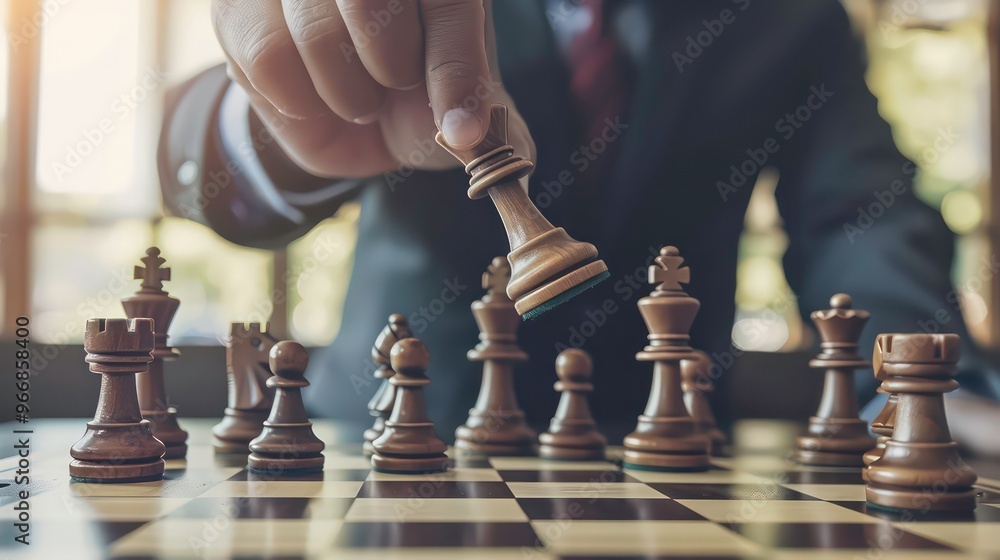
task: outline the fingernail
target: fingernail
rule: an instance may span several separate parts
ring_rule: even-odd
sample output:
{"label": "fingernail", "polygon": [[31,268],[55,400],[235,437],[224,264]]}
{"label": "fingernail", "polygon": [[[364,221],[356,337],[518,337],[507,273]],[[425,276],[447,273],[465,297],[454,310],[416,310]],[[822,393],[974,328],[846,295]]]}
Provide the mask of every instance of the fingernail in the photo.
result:
{"label": "fingernail", "polygon": [[379,113],[377,110],[368,114],[353,119],[353,122],[360,125],[364,125],[369,124],[377,120]]}
{"label": "fingernail", "polygon": [[442,134],[449,145],[455,148],[470,148],[480,141],[483,123],[477,115],[463,108],[456,108],[446,112],[442,120],[441,127]]}

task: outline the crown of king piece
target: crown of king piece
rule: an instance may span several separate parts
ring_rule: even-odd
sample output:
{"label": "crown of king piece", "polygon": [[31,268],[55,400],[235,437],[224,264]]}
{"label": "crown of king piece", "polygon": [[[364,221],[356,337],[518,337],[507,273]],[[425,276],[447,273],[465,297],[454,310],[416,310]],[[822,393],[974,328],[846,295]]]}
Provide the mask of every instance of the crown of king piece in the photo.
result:
{"label": "crown of king piece", "polygon": [[686,284],[690,282],[690,269],[683,265],[684,259],[677,248],[672,246],[666,246],[661,249],[659,254],[654,260],[654,264],[648,268],[648,283],[658,285],[656,289],[660,291],[683,291],[681,284]]}
{"label": "crown of king piece", "polygon": [[146,249],[146,256],[140,259],[144,266],[135,266],[133,274],[134,279],[142,279],[141,286],[144,291],[162,291],[163,287],[163,281],[169,281],[171,278],[171,268],[161,266],[167,261],[160,256],[160,249],[154,246]]}

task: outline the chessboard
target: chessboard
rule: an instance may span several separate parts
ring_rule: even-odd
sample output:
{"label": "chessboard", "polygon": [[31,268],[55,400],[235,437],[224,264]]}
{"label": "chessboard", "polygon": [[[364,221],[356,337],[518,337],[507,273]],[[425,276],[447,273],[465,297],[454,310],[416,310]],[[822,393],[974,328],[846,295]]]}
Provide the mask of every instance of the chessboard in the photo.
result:
{"label": "chessboard", "polygon": [[[867,507],[859,469],[811,468],[787,461],[783,455],[751,453],[715,459],[707,473],[661,472],[622,469],[614,447],[606,461],[570,462],[528,457],[494,457],[452,453],[455,468],[440,474],[402,475],[373,472],[359,442],[344,441],[357,431],[319,420],[315,430],[328,444],[324,471],[310,475],[274,478],[247,472],[245,456],[216,455],[210,444],[209,421],[187,419],[191,445],[186,460],[168,460],[163,481],[126,484],[89,484],[69,481],[66,450],[83,429],[80,421],[46,421],[33,437],[46,445],[31,454],[30,546],[12,544],[16,499],[9,492],[17,460],[11,457],[0,460],[0,557],[60,558],[421,558],[432,559],[679,558],[1000,558],[1000,482],[982,476],[977,486],[978,507],[970,514],[934,516],[892,514]],[[781,433],[758,420],[752,438]]]}

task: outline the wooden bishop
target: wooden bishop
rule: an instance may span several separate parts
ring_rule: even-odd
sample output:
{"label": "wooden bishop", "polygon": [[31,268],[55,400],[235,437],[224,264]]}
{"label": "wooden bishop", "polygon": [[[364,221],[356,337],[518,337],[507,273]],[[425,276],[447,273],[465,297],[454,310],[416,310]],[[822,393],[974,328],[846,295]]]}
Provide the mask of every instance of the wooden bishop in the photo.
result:
{"label": "wooden bishop", "polygon": [[959,385],[954,377],[959,356],[960,339],[956,334],[919,334],[882,334],[877,337],[874,352],[873,364],[876,374],[884,378],[882,386],[885,391],[898,396],[893,432],[882,453],[868,468],[867,502],[872,506],[895,510],[942,511],[967,511],[976,508],[974,484],[977,478],[975,471],[963,462],[958,452],[958,446],[951,438],[945,413],[943,394],[957,389]]}
{"label": "wooden bishop", "polygon": [[821,401],[817,413],[809,419],[808,434],[797,439],[795,458],[799,463],[820,466],[862,467],[864,453],[876,443],[869,435],[866,423],[858,418],[858,407],[853,385],[854,370],[869,365],[857,353],[858,341],[862,329],[870,317],[867,311],[853,309],[850,295],[840,293],[833,296],[830,301],[831,309],[812,312],[811,318],[817,327],[822,341],[820,354],[809,363],[811,367],[825,370],[825,382]]}
{"label": "wooden bishop", "polygon": [[561,228],[555,228],[538,210],[518,181],[528,175],[534,167],[533,163],[514,154],[514,148],[507,142],[507,107],[496,103],[492,107],[488,132],[480,144],[470,150],[458,150],[449,146],[440,132],[436,137],[437,142],[465,165],[466,172],[472,176],[467,196],[474,200],[490,195],[500,215],[507,233],[511,251],[507,257],[513,271],[506,290],[518,313],[526,319],[530,319],[564,302],[610,276],[605,263],[598,258],[598,251],[593,245],[574,240]]}
{"label": "wooden bishop", "polygon": [[480,343],[467,354],[469,360],[483,362],[482,385],[475,407],[471,409],[467,422],[456,430],[455,448],[484,453],[490,455],[533,455],[536,432],[526,425],[524,412],[519,408],[514,389],[514,369],[516,364],[527,360],[528,356],[517,344],[517,331],[521,320],[505,290],[512,272],[505,257],[496,257],[483,275],[483,288],[487,290],[486,296],[472,304],[472,311],[480,330]]}
{"label": "wooden bishop", "polygon": [[654,361],[653,379],[648,403],[633,432],[624,438],[624,466],[638,469],[672,471],[689,471],[706,470],[709,466],[709,437],[698,430],[697,424],[686,409],[683,397],[680,361],[696,357],[689,343],[689,331],[700,306],[699,302],[685,293],[680,284],[690,281],[690,272],[676,247],[663,247],[653,265],[649,267],[649,283],[658,284],[650,295],[639,300],[638,307],[649,332],[649,344],[636,357],[638,361]]}
{"label": "wooden bishop", "polygon": [[180,428],[177,419],[177,410],[169,405],[164,380],[164,362],[176,359],[181,353],[167,344],[169,327],[178,309],[180,302],[168,294],[163,288],[163,281],[169,281],[171,277],[170,269],[162,266],[165,262],[156,246],[146,249],[146,256],[140,259],[144,265],[134,267],[134,278],[142,280],[140,290],[133,295],[121,301],[128,318],[149,318],[153,320],[155,335],[155,346],[152,353],[153,359],[147,370],[136,377],[139,402],[143,417],[150,421],[153,434],[166,446],[165,459],[184,458],[187,450],[187,432]]}
{"label": "wooden bishop", "polygon": [[161,479],[164,472],[164,444],[152,435],[150,422],[142,417],[136,391],[135,374],[144,370],[153,359],[154,339],[152,319],[91,319],[87,321],[84,342],[86,362],[90,364],[90,371],[102,375],[100,399],[93,420],[87,423],[87,429],[83,437],[72,446],[70,453],[73,459],[69,466],[69,473],[76,481],[106,483],[141,482]]}
{"label": "wooden bishop", "polygon": [[250,442],[260,434],[273,402],[274,390],[266,385],[272,374],[268,363],[270,350],[278,341],[270,334],[268,324],[233,322],[230,327],[229,343],[227,347],[227,374],[228,400],[222,421],[212,428],[214,450],[218,453],[248,454]]}
{"label": "wooden bishop", "polygon": [[388,319],[388,325],[378,334],[372,349],[372,358],[377,367],[374,373],[374,378],[382,380],[380,385],[368,404],[370,414],[375,417],[373,426],[364,432],[363,452],[367,457],[375,452],[372,443],[384,433],[385,422],[389,417],[392,411],[396,396],[396,388],[388,381],[395,375],[390,362],[390,353],[393,345],[400,340],[413,336],[406,318],[400,314],[392,314]]}

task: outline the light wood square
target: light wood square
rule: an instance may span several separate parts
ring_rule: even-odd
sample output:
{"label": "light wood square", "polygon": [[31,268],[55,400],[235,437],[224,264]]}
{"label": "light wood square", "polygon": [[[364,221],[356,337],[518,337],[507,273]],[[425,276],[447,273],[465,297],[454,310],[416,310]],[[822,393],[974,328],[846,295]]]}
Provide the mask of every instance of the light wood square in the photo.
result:
{"label": "light wood square", "polygon": [[577,554],[619,556],[633,555],[730,554],[751,554],[760,549],[758,545],[715,523],[700,521],[605,521],[556,520],[552,521],[532,521],[536,533],[549,549],[558,554]]}
{"label": "light wood square", "polygon": [[820,501],[780,500],[676,500],[681,504],[708,519],[719,522],[734,523],[878,523],[878,519],[831,503]]}
{"label": "light wood square", "polygon": [[273,480],[261,481],[223,481],[198,497],[276,497],[303,498],[320,497],[329,498],[352,498],[356,496],[362,485],[363,481],[291,481]]}
{"label": "light wood square", "polygon": [[238,520],[220,517],[212,519],[167,519],[143,526],[115,542],[110,549],[113,555],[137,555],[199,557],[228,557],[240,555],[300,555],[329,549],[342,524],[340,520]]}
{"label": "light wood square", "polygon": [[896,524],[907,531],[948,545],[964,551],[974,551],[980,554],[1000,554],[1000,522],[965,523],[955,522],[930,523],[920,522],[918,523],[902,523]]}

